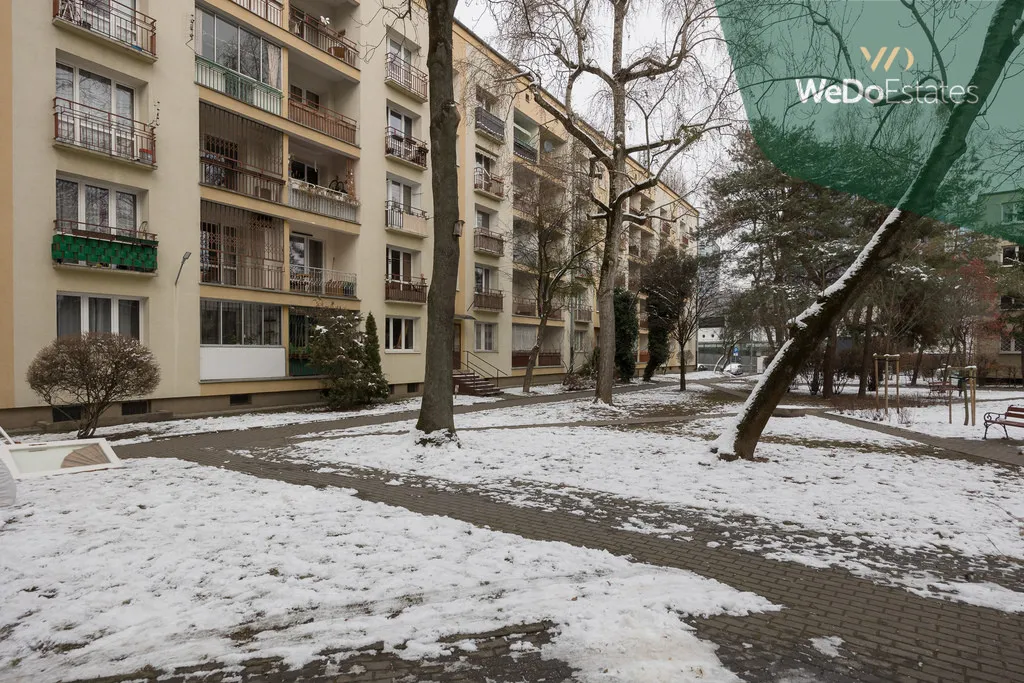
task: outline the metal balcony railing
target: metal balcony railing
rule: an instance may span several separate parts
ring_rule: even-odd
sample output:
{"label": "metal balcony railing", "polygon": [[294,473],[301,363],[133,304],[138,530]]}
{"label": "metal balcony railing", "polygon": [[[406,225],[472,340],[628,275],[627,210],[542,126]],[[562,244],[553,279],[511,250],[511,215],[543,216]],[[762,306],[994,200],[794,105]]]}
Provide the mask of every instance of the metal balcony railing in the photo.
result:
{"label": "metal balcony railing", "polygon": [[476,106],[475,123],[476,130],[501,143],[505,142],[505,121],[488,111],[483,106]]}
{"label": "metal balcony railing", "polygon": [[538,161],[538,149],[531,144],[523,140],[514,137],[513,144],[513,151],[515,155],[530,162],[535,163]]}
{"label": "metal balcony railing", "polygon": [[72,145],[111,156],[155,167],[155,127],[93,107],[59,97],[54,99],[54,115],[55,141]]}
{"label": "metal balcony railing", "polygon": [[473,307],[477,309],[495,311],[503,311],[503,298],[504,292],[500,290],[478,290],[474,292],[474,302]]}
{"label": "metal balcony railing", "polygon": [[428,96],[427,74],[395,54],[387,54],[385,65],[385,80],[405,90],[419,99],[426,100]]}
{"label": "metal balcony railing", "polygon": [[512,298],[513,302],[513,308],[512,313],[516,316],[527,316],[534,317],[538,316],[538,307],[536,299],[532,297],[526,297],[514,295]]}
{"label": "metal balcony railing", "polygon": [[578,323],[590,323],[593,319],[593,312],[591,308],[587,307],[577,307],[573,309],[575,321]]}
{"label": "metal balcony railing", "polygon": [[503,237],[496,233],[486,230],[477,228],[474,233],[474,247],[475,251],[489,253],[495,255],[500,255],[503,253],[504,241]]}
{"label": "metal balcony railing", "polygon": [[345,193],[302,181],[294,178],[289,179],[288,205],[294,208],[351,222],[358,222],[358,200]]}
{"label": "metal balcony railing", "polygon": [[132,228],[121,228],[110,226],[99,225],[64,219],[55,219],[54,224],[54,231],[59,234],[72,235],[101,239],[134,242],[157,242],[157,234],[142,231]]}
{"label": "metal balcony railing", "polygon": [[59,218],[54,223],[54,233],[51,243],[51,257],[55,264],[78,265],[147,273],[156,272],[158,242],[155,234],[138,230],[91,224]]}
{"label": "metal balcony railing", "polygon": [[355,145],[356,141],[357,124],[355,120],[320,105],[313,105],[297,98],[289,97],[288,118],[294,122],[325,134],[335,139]]}
{"label": "metal balcony railing", "polygon": [[154,18],[114,0],[53,0],[53,14],[54,18],[80,27],[116,42],[120,43],[151,57],[156,57],[156,22]]}
{"label": "metal balcony railing", "polygon": [[408,280],[400,280],[387,278],[385,282],[385,300],[392,301],[416,303],[425,303],[427,294],[427,284],[425,278],[411,278]]}
{"label": "metal balcony railing", "polygon": [[283,178],[272,176],[263,171],[218,154],[202,152],[200,156],[201,168],[200,184],[236,192],[256,198],[276,203],[281,203],[285,182]]}
{"label": "metal balcony railing", "polygon": [[320,21],[317,17],[310,15],[295,7],[290,7],[290,13],[289,30],[307,43],[353,67],[357,67],[359,52],[358,47],[352,42]]}
{"label": "metal balcony railing", "polygon": [[196,55],[196,70],[195,83],[216,91],[242,102],[277,115],[281,115],[283,92],[259,81],[229,69]]}
{"label": "metal balcony railing", "polygon": [[282,7],[281,3],[274,0],[231,0],[236,4],[279,27],[281,26],[282,11]]}
{"label": "metal balcony railing", "polygon": [[428,148],[426,143],[402,132],[397,128],[387,127],[385,137],[385,149],[386,155],[394,157],[425,169],[427,165],[427,158]]}
{"label": "metal balcony railing", "polygon": [[385,204],[385,228],[407,232],[422,237],[426,237],[426,224],[427,216],[424,211],[393,200],[387,200]]}
{"label": "metal balcony railing", "polygon": [[499,198],[504,197],[504,182],[502,177],[494,174],[481,167],[477,167],[474,172],[474,189]]}
{"label": "metal balcony railing", "polygon": [[355,274],[329,269],[294,264],[290,264],[289,274],[289,283],[290,291],[298,293],[340,298],[356,298],[356,287],[357,279]]}
{"label": "metal balcony railing", "polygon": [[206,260],[200,263],[201,284],[215,284],[278,291],[283,291],[284,264],[280,261],[261,260],[249,256],[218,253],[215,260]]}
{"label": "metal balcony railing", "polygon": [[[561,365],[561,351],[541,351],[538,355],[536,367],[556,367]],[[527,367],[532,350],[512,350],[512,368],[523,368]]]}

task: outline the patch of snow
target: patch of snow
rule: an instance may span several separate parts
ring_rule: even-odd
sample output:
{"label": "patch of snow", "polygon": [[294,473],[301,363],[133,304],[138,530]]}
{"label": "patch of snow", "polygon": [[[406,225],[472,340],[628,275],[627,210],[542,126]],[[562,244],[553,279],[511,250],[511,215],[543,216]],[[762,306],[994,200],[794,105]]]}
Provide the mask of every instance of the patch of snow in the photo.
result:
{"label": "patch of snow", "polygon": [[826,637],[811,637],[810,641],[813,648],[826,656],[833,658],[840,656],[839,648],[844,642],[842,638],[838,636],[828,636]]}

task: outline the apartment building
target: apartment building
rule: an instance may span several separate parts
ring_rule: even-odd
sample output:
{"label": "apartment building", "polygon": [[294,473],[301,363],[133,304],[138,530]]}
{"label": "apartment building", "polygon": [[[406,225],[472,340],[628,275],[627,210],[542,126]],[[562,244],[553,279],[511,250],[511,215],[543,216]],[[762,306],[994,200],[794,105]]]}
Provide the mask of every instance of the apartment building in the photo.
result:
{"label": "apartment building", "polygon": [[[423,380],[427,290],[431,276],[432,225],[424,14],[394,22],[354,0],[195,0],[55,0],[0,3],[6,14],[0,26],[8,47],[0,61],[0,153],[0,274],[0,421],[12,428],[58,419],[29,389],[24,373],[37,351],[58,335],[103,331],[133,335],[153,350],[163,373],[157,393],[114,409],[126,415],[157,411],[188,413],[316,402],[321,388],[304,354],[316,305],[373,313],[380,329],[384,370],[395,394],[417,393]],[[529,230],[528,214],[516,208],[517,187],[565,187],[542,163],[569,148],[569,138],[532,100],[522,83],[492,77],[510,65],[461,25],[455,43],[462,111],[458,169],[464,226],[455,335],[458,367],[475,368],[500,384],[516,382],[539,323],[528,268],[516,263],[510,244],[515,230]],[[635,283],[641,262],[666,239],[688,247],[696,226],[696,211],[661,185],[635,199],[635,210],[654,217],[631,227],[623,249],[623,284]],[[538,375],[564,375],[575,350],[589,350],[600,322],[590,291],[559,307],[543,345]]]}
{"label": "apartment building", "polygon": [[[994,256],[1003,268],[1020,268],[1024,258],[1024,190],[1010,189],[984,195],[984,221],[990,233],[1000,236],[998,251]],[[995,340],[982,340],[979,350],[980,354],[995,361],[995,366],[989,374],[993,378],[1021,380],[1021,350],[1014,335],[1006,334]],[[1021,308],[1022,302],[1009,297],[1001,297],[1000,308],[1004,310],[1015,310]]]}

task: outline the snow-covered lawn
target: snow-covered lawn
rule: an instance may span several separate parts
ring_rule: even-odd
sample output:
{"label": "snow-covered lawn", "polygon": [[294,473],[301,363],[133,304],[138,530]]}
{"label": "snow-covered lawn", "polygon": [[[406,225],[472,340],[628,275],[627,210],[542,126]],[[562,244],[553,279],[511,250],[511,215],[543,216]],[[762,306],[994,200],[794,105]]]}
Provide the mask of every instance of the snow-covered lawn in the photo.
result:
{"label": "snow-covered lawn", "polygon": [[[946,403],[914,407],[902,407],[897,411],[891,402],[888,418],[882,411],[868,410],[857,410],[843,411],[839,413],[849,417],[888,425],[934,436],[974,440],[982,440],[985,434],[983,415],[987,412],[1003,413],[1009,405],[1024,405],[1024,396],[1007,392],[1005,398],[999,397],[996,391],[985,392],[985,398],[990,399],[994,393],[999,400],[987,400],[981,402],[982,392],[978,391],[978,402],[976,406],[974,426],[964,425],[965,414],[963,401],[954,399],[951,411]],[[993,425],[988,432],[989,438],[1004,438],[1003,428]],[[1011,438],[1019,439],[1024,438],[1024,431],[1010,427],[1007,430]]]}
{"label": "snow-covered lawn", "polygon": [[360,501],[345,490],[320,490],[164,459],[129,461],[123,469],[29,480],[19,483],[19,505],[0,515],[0,680],[42,682],[132,672],[146,664],[167,669],[211,660],[231,665],[254,656],[282,656],[297,666],[325,647],[355,649],[380,641],[404,658],[421,659],[459,646],[439,643],[442,637],[546,620],[556,623],[555,639],[541,653],[581,668],[584,681],[738,681],[718,663],[713,646],[698,639],[680,617],[775,609],[766,600],[690,573],[633,563],[610,554],[489,531],[446,518],[421,516],[402,509]]}
{"label": "snow-covered lawn", "polygon": [[777,523],[796,523],[808,531],[849,535],[898,548],[950,548],[969,557],[997,553],[1024,560],[1024,543],[1018,518],[1024,518],[1024,476],[1004,468],[944,459],[891,453],[906,441],[819,418],[808,417],[771,420],[767,434],[875,445],[872,449],[762,442],[757,453],[768,461],[723,463],[708,452],[707,442],[699,434],[716,434],[725,425],[722,419],[701,420],[669,433],[581,427],[469,431],[461,433],[462,446],[440,455],[415,447],[412,434],[307,441],[286,453],[288,458],[327,464],[349,464],[496,488],[512,479],[588,489],[664,504],[700,509],[723,517],[742,514]]}

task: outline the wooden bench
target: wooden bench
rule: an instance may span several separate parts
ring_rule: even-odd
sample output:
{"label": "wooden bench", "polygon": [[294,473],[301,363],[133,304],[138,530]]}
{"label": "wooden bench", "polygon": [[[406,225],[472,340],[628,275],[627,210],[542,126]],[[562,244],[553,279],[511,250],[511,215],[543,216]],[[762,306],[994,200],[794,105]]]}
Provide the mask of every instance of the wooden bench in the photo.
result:
{"label": "wooden bench", "polygon": [[1011,426],[1024,428],[1024,406],[1009,406],[1004,413],[985,413],[984,418],[985,434],[984,438],[987,439],[987,431],[990,426],[997,425],[1001,426],[1004,430],[1004,438],[1008,438],[1006,427]]}
{"label": "wooden bench", "polygon": [[938,393],[951,393],[956,388],[951,382],[933,381],[928,383],[929,394]]}

